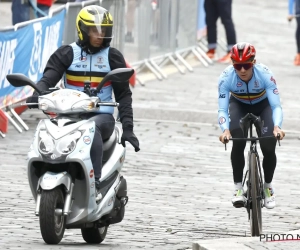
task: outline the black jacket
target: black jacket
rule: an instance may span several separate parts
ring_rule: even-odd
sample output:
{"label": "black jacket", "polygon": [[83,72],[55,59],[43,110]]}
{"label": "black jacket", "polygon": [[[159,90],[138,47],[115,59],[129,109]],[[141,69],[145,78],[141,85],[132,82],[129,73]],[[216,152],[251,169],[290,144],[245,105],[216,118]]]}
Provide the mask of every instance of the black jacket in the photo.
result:
{"label": "black jacket", "polygon": [[[54,52],[49,59],[46,66],[44,71],[43,76],[37,84],[38,88],[43,91],[54,87],[62,79],[63,75],[70,66],[73,60],[73,48],[69,45],[63,45]],[[125,82],[112,82],[113,92],[114,90],[115,99],[119,104],[120,119],[124,128],[133,128],[132,94],[132,93],[129,87],[129,82],[127,81]],[[108,57],[111,70],[118,68],[126,68],[125,60],[121,52],[115,48],[110,47]],[[38,93],[34,93],[35,96]]]}

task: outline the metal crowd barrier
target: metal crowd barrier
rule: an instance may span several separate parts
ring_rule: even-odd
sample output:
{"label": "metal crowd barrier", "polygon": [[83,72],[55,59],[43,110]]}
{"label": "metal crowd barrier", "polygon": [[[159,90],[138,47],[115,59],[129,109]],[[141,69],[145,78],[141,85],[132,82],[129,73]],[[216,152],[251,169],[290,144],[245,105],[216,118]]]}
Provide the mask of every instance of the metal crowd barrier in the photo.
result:
{"label": "metal crowd barrier", "polygon": [[[63,39],[62,44],[69,44],[77,40],[77,33],[75,25],[76,21],[76,17],[81,8],[85,6],[94,4],[102,6],[110,11],[114,20],[114,35],[111,46],[115,47],[123,53],[126,60],[135,70],[137,74],[136,79],[142,86],[144,83],[139,77],[139,73],[145,70],[150,70],[158,80],[168,79],[168,76],[163,67],[172,64],[177,68],[180,73],[185,74],[186,70],[193,73],[193,68],[186,58],[191,54],[198,59],[200,63],[206,67],[213,63],[211,59],[206,56],[205,49],[201,43],[197,41],[198,0],[158,0],[154,1],[150,0],[89,0],[81,2],[70,2],[57,8],[49,10],[49,18],[64,9],[66,10]],[[15,120],[22,125],[25,130],[29,130],[27,126],[13,108],[8,106],[4,112],[0,110],[0,118],[5,116],[21,134],[22,130]],[[16,30],[36,20],[32,20],[22,23],[0,30],[2,31]],[[4,134],[0,127],[0,136],[4,137]]]}
{"label": "metal crowd barrier", "polygon": [[123,53],[125,57],[135,69],[137,73],[136,79],[142,84],[144,84],[139,78],[139,72],[145,69],[149,70],[155,75],[158,80],[162,80],[167,78],[167,74],[164,70],[164,66],[171,63],[177,68],[180,73],[184,74],[186,69],[192,73],[193,68],[186,59],[188,55],[192,53],[202,64],[206,67],[213,63],[211,59],[207,57],[203,49],[199,45],[197,40],[198,0],[157,0],[157,6],[153,6],[153,1],[149,0],[127,0],[127,6],[132,8],[126,8],[126,22],[125,33],[127,33],[130,19],[134,19],[134,29],[132,31],[133,40],[125,39],[124,49]]}
{"label": "metal crowd barrier", "polygon": [[[154,7],[154,1],[148,0],[92,0],[76,3],[73,2],[67,3],[65,7],[67,11],[65,22],[65,31],[63,44],[69,44],[76,40],[77,36],[75,22],[77,14],[82,7],[92,4],[98,4],[109,10],[113,17],[114,21],[114,37],[111,45],[121,51],[126,59],[136,71],[137,75],[136,79],[139,83],[144,84],[139,78],[138,73],[146,69],[150,70],[159,80],[167,79],[167,75],[162,68],[167,64],[172,63],[183,75],[186,69],[191,72],[194,70],[185,58],[191,53],[206,67],[213,63],[211,59],[207,57],[201,45],[197,43],[198,0],[157,0],[157,5]],[[131,37],[126,36],[128,32],[131,32]]]}

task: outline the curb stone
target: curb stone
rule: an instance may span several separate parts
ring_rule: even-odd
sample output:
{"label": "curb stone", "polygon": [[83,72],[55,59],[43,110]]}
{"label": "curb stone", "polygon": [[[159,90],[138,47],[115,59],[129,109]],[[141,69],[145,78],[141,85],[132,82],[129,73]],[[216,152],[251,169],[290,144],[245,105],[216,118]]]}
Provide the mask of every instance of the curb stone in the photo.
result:
{"label": "curb stone", "polygon": [[236,238],[224,238],[213,240],[203,240],[195,242],[192,246],[192,250],[218,250],[222,249],[239,250],[250,250],[252,249],[242,244],[245,243],[250,242],[256,239],[259,240],[259,237],[246,237],[240,238],[242,237],[238,237]]}
{"label": "curb stone", "polygon": [[[261,247],[257,245],[257,244],[261,245],[267,243],[264,241],[260,241],[259,237],[238,237],[234,238],[224,238],[212,240],[205,240],[197,241],[192,244],[192,249],[187,249],[190,250],[217,250],[222,249],[227,250],[225,249],[232,250],[242,250],[259,249],[257,248],[262,249]],[[295,241],[281,241],[283,242],[278,242],[273,245],[270,245],[270,248],[264,245],[263,249],[275,249],[275,244],[277,244],[276,249],[287,249],[287,244],[289,244],[288,246],[293,248],[288,248],[291,249],[299,249],[299,242]],[[292,230],[294,231],[289,231],[285,234],[292,234],[296,239],[298,234],[299,236],[300,234],[300,230]],[[251,243],[255,244],[252,249],[244,244]],[[279,234],[283,234],[284,233],[277,233]]]}

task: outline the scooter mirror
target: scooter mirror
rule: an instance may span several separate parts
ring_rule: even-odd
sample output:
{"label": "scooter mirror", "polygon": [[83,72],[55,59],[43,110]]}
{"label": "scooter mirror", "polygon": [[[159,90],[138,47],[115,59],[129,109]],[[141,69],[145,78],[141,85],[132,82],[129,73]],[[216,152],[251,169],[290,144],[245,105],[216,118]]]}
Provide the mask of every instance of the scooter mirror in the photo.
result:
{"label": "scooter mirror", "polygon": [[134,69],[130,68],[119,68],[111,71],[105,76],[97,87],[97,92],[99,92],[103,86],[107,81],[112,81],[121,82],[128,81],[133,74],[134,74]]}
{"label": "scooter mirror", "polygon": [[17,87],[30,86],[35,89],[37,93],[41,94],[41,91],[36,87],[35,83],[28,78],[28,77],[23,74],[19,73],[14,73],[12,74],[8,74],[6,77],[8,81],[9,81],[12,86]]}

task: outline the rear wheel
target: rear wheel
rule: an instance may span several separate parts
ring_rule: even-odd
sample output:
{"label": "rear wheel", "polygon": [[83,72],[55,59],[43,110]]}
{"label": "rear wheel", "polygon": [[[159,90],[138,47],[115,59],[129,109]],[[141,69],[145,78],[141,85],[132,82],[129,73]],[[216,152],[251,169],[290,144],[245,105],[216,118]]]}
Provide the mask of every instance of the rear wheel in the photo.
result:
{"label": "rear wheel", "polygon": [[40,212],[39,216],[40,226],[41,233],[44,240],[47,244],[58,244],[63,237],[65,229],[65,217],[55,210],[62,211],[64,206],[64,196],[62,191],[60,187],[56,187],[55,189],[51,190],[43,190],[41,195]]}
{"label": "rear wheel", "polygon": [[254,236],[258,236],[261,234],[262,230],[262,221],[261,200],[261,193],[258,169],[256,155],[252,153],[249,158],[249,171],[250,171],[249,175],[250,189],[248,193],[251,197],[250,214],[250,221],[251,235]]}
{"label": "rear wheel", "polygon": [[83,239],[88,243],[93,244],[98,244],[102,242],[105,238],[107,233],[108,226],[104,226],[106,227],[96,228],[82,228],[81,231]]}

